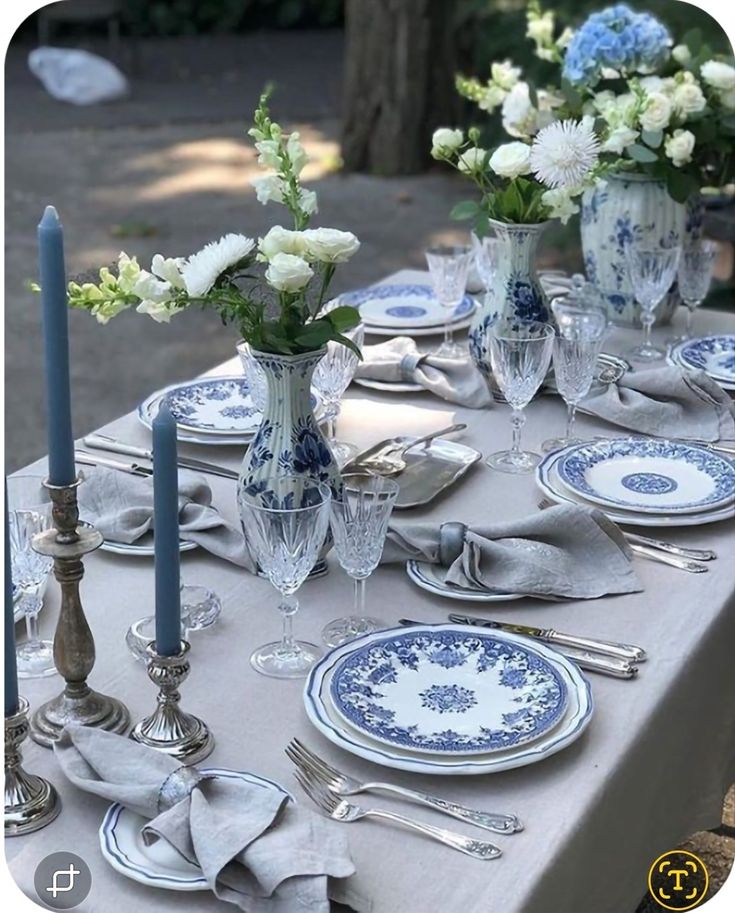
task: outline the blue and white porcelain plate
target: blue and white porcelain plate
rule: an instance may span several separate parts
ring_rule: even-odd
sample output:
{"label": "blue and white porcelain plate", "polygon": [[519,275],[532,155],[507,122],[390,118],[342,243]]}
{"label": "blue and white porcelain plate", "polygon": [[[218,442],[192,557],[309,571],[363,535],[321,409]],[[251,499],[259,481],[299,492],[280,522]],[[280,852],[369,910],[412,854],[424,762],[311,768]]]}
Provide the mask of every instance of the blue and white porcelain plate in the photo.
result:
{"label": "blue and white porcelain plate", "polygon": [[671,349],[671,358],[677,363],[687,368],[694,369],[702,369],[715,380],[730,384],[735,384],[735,334],[723,334],[697,338],[678,343]]}
{"label": "blue and white porcelain plate", "polygon": [[561,455],[558,465],[559,478],[568,489],[592,502],[647,513],[687,513],[711,509],[735,501],[735,464],[706,448],[664,440],[628,438],[582,444],[569,448]]}
{"label": "blue and white porcelain plate", "polygon": [[[186,892],[209,890],[209,886],[200,868],[189,862],[163,839],[146,846],[142,836],[142,829],[149,822],[141,816],[119,804],[114,804],[107,811],[100,827],[99,836],[102,855],[114,869],[135,881],[148,886]],[[293,799],[288,792],[275,782],[249,773],[220,769],[202,769],[202,773],[225,779],[239,779],[270,790],[276,790]]]}
{"label": "blue and white porcelain plate", "polygon": [[459,587],[445,582],[446,569],[434,564],[413,560],[409,560],[406,565],[406,570],[409,577],[417,586],[431,593],[459,601],[478,602],[485,603],[518,599],[522,598],[522,594],[506,592],[501,590],[473,589]]}
{"label": "blue and white porcelain plate", "polygon": [[339,662],[331,681],[331,697],[335,710],[353,727],[377,741],[406,748],[418,753],[463,755],[504,750],[538,739],[559,722],[567,704],[567,690],[556,667],[528,645],[511,643],[493,633],[419,628],[392,633],[367,645],[359,645]]}
{"label": "blue and white porcelain plate", "polygon": [[[357,308],[366,327],[390,328],[394,330],[439,327],[443,326],[447,318],[447,312],[437,299],[430,285],[418,284],[382,284],[340,295],[340,304]],[[451,322],[455,323],[470,317],[475,307],[475,302],[468,294],[463,299],[453,312]]]}

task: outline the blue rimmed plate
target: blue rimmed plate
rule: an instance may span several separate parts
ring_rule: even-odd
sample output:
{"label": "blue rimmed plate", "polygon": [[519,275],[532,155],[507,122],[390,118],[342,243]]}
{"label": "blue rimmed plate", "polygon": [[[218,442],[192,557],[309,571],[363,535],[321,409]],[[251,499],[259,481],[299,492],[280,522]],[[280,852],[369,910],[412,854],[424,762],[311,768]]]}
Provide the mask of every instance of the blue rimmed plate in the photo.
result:
{"label": "blue rimmed plate", "polygon": [[628,438],[582,444],[568,449],[561,454],[557,467],[558,475],[563,485],[573,493],[595,503],[631,511],[656,514],[691,513],[714,509],[735,501],[735,463],[703,447],[664,440]]}
{"label": "blue rimmed plate", "polygon": [[[373,286],[340,295],[340,304],[357,308],[366,327],[373,327],[396,330],[406,329],[439,328],[446,323],[447,313],[437,299],[430,285],[418,284],[387,284]],[[468,294],[452,312],[451,323],[463,321],[471,315],[475,307],[475,302]]]}
{"label": "blue rimmed plate", "polygon": [[[160,840],[148,846],[142,839],[142,830],[148,820],[119,804],[114,804],[107,811],[100,827],[99,836],[102,855],[114,869],[129,878],[147,886],[186,892],[209,890],[209,886],[200,868],[189,862],[164,840]],[[243,780],[266,789],[277,790],[292,799],[290,794],[275,782],[249,773],[220,769],[202,769],[202,773],[222,778]]]}
{"label": "blue rimmed plate", "polygon": [[331,680],[330,693],[334,709],[349,725],[378,742],[394,745],[422,754],[458,755],[481,754],[505,750],[539,739],[559,722],[567,705],[567,689],[555,665],[531,647],[488,632],[469,632],[465,630],[428,630],[424,627],[388,634],[368,644],[357,646],[338,663]]}
{"label": "blue rimmed plate", "polygon": [[671,359],[676,363],[689,369],[702,369],[715,380],[725,383],[735,385],[735,334],[720,334],[686,340],[675,345],[671,351]]}
{"label": "blue rimmed plate", "polygon": [[427,562],[421,562],[414,560],[409,560],[406,565],[406,570],[409,577],[420,588],[437,595],[460,601],[479,602],[489,602],[504,601],[523,598],[522,594],[506,592],[501,590],[475,589],[460,587],[445,582],[446,568]]}

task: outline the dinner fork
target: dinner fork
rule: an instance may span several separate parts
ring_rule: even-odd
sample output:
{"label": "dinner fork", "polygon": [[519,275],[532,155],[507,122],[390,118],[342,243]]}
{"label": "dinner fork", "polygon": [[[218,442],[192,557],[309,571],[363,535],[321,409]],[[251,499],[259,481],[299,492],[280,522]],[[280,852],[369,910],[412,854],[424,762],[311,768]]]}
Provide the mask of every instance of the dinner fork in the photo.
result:
{"label": "dinner fork", "polygon": [[300,767],[294,771],[295,777],[308,796],[330,817],[338,821],[353,822],[368,817],[383,819],[417,831],[474,858],[486,861],[501,856],[501,850],[491,843],[474,839],[449,830],[420,822],[386,810],[361,807],[335,795],[310,775],[305,773]]}
{"label": "dinner fork", "polygon": [[361,782],[334,768],[315,754],[294,737],[285,750],[287,755],[297,767],[319,781],[332,792],[341,797],[352,796],[362,792],[381,792],[397,795],[455,818],[499,834],[511,834],[524,829],[516,815],[496,814],[474,810],[429,794],[383,782]]}

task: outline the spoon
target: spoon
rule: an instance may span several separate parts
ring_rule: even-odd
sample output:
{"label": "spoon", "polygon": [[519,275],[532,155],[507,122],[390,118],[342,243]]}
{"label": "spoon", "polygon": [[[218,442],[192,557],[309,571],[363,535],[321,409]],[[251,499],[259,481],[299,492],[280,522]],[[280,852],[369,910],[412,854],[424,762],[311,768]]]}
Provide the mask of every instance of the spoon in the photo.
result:
{"label": "spoon", "polygon": [[401,445],[396,445],[394,449],[381,453],[364,461],[360,465],[373,470],[382,475],[395,475],[405,470],[407,463],[404,457],[409,450],[420,444],[425,444],[443,435],[466,429],[466,423],[458,423],[430,433]]}

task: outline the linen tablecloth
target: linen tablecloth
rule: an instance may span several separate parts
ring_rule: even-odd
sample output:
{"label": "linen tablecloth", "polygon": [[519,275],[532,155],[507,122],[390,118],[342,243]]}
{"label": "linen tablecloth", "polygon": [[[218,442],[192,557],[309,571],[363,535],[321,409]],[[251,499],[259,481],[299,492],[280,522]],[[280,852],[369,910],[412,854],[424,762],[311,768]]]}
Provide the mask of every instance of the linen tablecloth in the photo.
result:
{"label": "linen tablecloth", "polygon": [[[655,858],[693,831],[718,825],[724,791],[735,779],[735,699],[733,651],[735,640],[735,580],[732,567],[733,523],[666,530],[665,537],[678,543],[713,548],[721,555],[707,574],[693,575],[646,561],[635,561],[645,592],[588,601],[545,603],[529,599],[471,607],[473,614],[640,644],[651,654],[635,682],[591,676],[596,711],[586,734],[569,748],[542,762],[514,771],[478,777],[429,777],[381,769],[338,749],[309,726],[301,702],[302,682],[273,680],[256,674],[247,661],[252,648],[277,636],[276,594],[266,582],[199,550],[182,555],[182,580],[213,587],[222,597],[224,611],[218,625],[192,636],[192,672],[182,689],[184,708],[205,718],[217,739],[216,752],[203,764],[251,771],[278,780],[304,801],[282,749],[294,735],[354,775],[421,787],[479,808],[517,813],[527,826],[523,833],[496,840],[505,852],[500,860],[482,864],[422,838],[370,821],[346,825],[356,866],[350,902],[362,913],[632,913],[646,890],[646,871]],[[74,790],[61,775],[50,752],[29,741],[24,745],[27,768],[51,778],[65,803],[61,816],[42,832],[5,842],[12,873],[24,892],[34,899],[33,876],[37,863],[52,851],[69,850],[83,857],[92,869],[92,891],[81,910],[111,913],[213,913],[227,908],[208,894],[181,894],[143,887],[112,870],[100,855],[97,831],[107,804]],[[90,684],[125,700],[135,721],[153,709],[156,694],[143,669],[128,653],[123,638],[130,622],[153,611],[153,561],[98,552],[86,558],[82,598],[97,642],[97,661]],[[497,473],[478,462],[463,481],[425,509],[409,511],[402,516],[478,523],[520,516],[534,510],[540,496],[532,477]],[[447,405],[426,393],[393,396],[351,387],[338,426],[339,437],[363,445],[411,428],[418,420],[414,407],[437,411],[437,428],[446,418]],[[400,566],[380,567],[367,584],[369,611],[391,623],[403,616],[437,622],[464,606],[416,589]],[[329,576],[303,586],[296,633],[316,642],[326,621],[351,610],[351,583],[331,555]],[[510,444],[509,408],[497,405],[482,411],[455,408],[457,419],[469,423],[461,440],[487,454]],[[532,448],[563,430],[565,408],[559,397],[542,396],[529,405],[523,443]],[[103,431],[135,444],[149,444],[149,432],[130,414],[106,426]],[[210,477],[216,506],[235,521],[235,482]],[[21,690],[34,707],[59,691],[59,678],[21,682]],[[481,836],[480,832],[378,795],[365,800]],[[237,466],[241,455],[236,448],[181,446],[181,452]],[[704,311],[695,316],[698,332],[733,332],[733,316]],[[59,603],[58,587],[51,583],[41,618],[43,635],[52,636]],[[620,435],[620,430],[580,414],[579,433]],[[634,332],[615,329],[605,349],[618,350],[635,342]],[[237,370],[235,361],[219,368],[218,374]],[[664,327],[653,335],[662,341],[672,330]]]}

